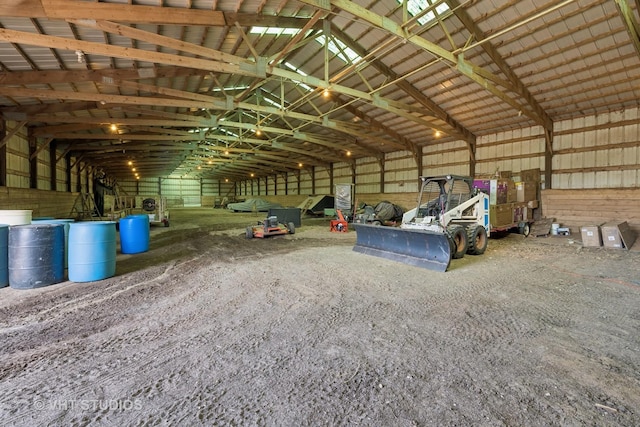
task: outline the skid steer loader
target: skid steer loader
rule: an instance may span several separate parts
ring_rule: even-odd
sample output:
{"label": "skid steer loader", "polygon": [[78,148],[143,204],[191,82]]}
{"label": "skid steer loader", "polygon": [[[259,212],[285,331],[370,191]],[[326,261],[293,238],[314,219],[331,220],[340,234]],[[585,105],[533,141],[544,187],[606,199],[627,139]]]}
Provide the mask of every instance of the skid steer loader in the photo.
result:
{"label": "skid steer loader", "polygon": [[473,179],[469,177],[450,175],[421,178],[421,187],[416,208],[405,213],[400,227],[381,227],[365,224],[354,224],[357,235],[354,251],[398,261],[412,265],[442,272],[446,271],[452,258],[461,258],[466,254],[479,255],[485,252],[490,231],[489,212],[489,196],[473,188]]}

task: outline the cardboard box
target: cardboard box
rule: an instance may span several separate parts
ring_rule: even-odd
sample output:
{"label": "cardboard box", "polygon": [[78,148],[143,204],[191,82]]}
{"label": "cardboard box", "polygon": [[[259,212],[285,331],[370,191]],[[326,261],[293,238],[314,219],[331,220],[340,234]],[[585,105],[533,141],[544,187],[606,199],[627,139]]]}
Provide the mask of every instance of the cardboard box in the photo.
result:
{"label": "cardboard box", "polygon": [[488,194],[490,199],[490,205],[494,205],[510,203],[510,197],[514,199],[515,191],[515,185],[513,181],[509,179],[498,179],[482,180],[476,179],[473,183],[474,187],[479,189]]}
{"label": "cardboard box", "polygon": [[516,202],[528,202],[534,200],[538,200],[537,193],[538,186],[538,182],[526,181],[522,181],[520,182],[516,182],[515,185],[517,196]]}
{"label": "cardboard box", "polygon": [[623,249],[628,249],[632,246],[636,239],[636,235],[629,227],[626,221],[620,222],[614,221],[601,225],[602,238],[604,246],[608,248]]}
{"label": "cardboard box", "polygon": [[512,204],[507,204],[490,205],[490,211],[489,216],[491,227],[500,227],[512,224],[513,222],[513,217],[514,213],[513,209]]}
{"label": "cardboard box", "polygon": [[532,182],[540,182],[541,180],[541,172],[539,168],[523,170],[520,173],[520,179],[521,181]]}
{"label": "cardboard box", "polygon": [[582,226],[581,231],[582,243],[584,247],[602,247],[602,241],[600,228],[597,224],[592,226]]}
{"label": "cardboard box", "polygon": [[512,211],[513,213],[512,218],[512,222],[515,223],[521,222],[526,220],[527,218],[527,207],[525,203],[513,203],[512,206]]}
{"label": "cardboard box", "polygon": [[509,186],[507,190],[507,203],[513,203],[518,201],[517,198],[517,191],[515,185],[515,183],[511,183],[513,184]]}

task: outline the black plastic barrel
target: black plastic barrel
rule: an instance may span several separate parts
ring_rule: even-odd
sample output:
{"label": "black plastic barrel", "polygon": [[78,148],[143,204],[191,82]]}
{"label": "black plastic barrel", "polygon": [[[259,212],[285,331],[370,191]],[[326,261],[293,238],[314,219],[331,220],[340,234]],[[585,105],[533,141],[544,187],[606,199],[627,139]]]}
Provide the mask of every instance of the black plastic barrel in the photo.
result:
{"label": "black plastic barrel", "polygon": [[140,214],[136,215],[130,215],[119,220],[119,226],[121,253],[125,254],[134,254],[148,251],[149,247],[150,233],[150,223],[148,215]]}
{"label": "black plastic barrel", "polygon": [[30,289],[42,287],[58,283],[64,280],[64,224],[29,224],[9,227],[8,242],[8,273],[9,285],[16,289]]}
{"label": "black plastic barrel", "polygon": [[65,259],[64,263],[66,269],[68,265],[68,243],[69,223],[76,221],[73,219],[66,219],[44,218],[32,218],[32,224],[48,223],[55,224],[64,224],[65,240]]}
{"label": "black plastic barrel", "polygon": [[8,279],[8,236],[9,226],[5,224],[0,224],[0,288],[8,286],[9,282]]}

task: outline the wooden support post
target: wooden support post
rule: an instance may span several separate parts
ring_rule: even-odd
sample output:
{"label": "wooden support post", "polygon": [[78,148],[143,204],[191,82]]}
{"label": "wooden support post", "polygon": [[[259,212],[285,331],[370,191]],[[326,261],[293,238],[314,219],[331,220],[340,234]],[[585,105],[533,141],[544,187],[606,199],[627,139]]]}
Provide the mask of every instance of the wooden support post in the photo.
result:
{"label": "wooden support post", "polygon": [[[81,170],[78,166],[76,169],[76,192],[81,193],[82,191],[82,177]],[[74,168],[70,166],[70,170],[72,170]]]}
{"label": "wooden support post", "polygon": [[[6,188],[7,182],[7,148],[5,144],[0,147],[0,186],[5,186]],[[0,140],[4,140],[6,136],[6,120],[0,120]]]}
{"label": "wooden support post", "polygon": [[[66,186],[66,191],[70,193],[71,191],[72,193],[72,176],[71,159],[71,155],[72,154],[68,153],[65,156],[65,164]],[[57,158],[56,161],[57,163]]]}
{"label": "wooden support post", "polygon": [[57,142],[52,140],[49,144],[49,149],[50,149],[49,153],[50,173],[50,188],[53,192],[57,190],[57,173],[56,150]]}
{"label": "wooden support post", "polygon": [[473,178],[475,177],[476,171],[476,140],[475,136],[473,136],[473,140],[468,143],[470,153],[469,172],[469,176]]}
{"label": "wooden support post", "polygon": [[380,171],[379,181],[380,183],[379,187],[379,191],[382,195],[385,191],[385,154],[383,152],[378,158],[378,159]]}
{"label": "wooden support post", "polygon": [[37,168],[38,160],[36,155],[37,149],[37,138],[33,134],[33,128],[29,126],[28,131],[28,135],[29,161],[29,180],[31,189],[38,189],[38,177]]}
{"label": "wooden support post", "polygon": [[552,161],[554,153],[553,152],[553,129],[545,129],[545,189],[552,189]]}
{"label": "wooden support post", "polygon": [[329,185],[330,191],[333,191],[334,185],[334,170],[333,163],[330,163],[329,166]]}

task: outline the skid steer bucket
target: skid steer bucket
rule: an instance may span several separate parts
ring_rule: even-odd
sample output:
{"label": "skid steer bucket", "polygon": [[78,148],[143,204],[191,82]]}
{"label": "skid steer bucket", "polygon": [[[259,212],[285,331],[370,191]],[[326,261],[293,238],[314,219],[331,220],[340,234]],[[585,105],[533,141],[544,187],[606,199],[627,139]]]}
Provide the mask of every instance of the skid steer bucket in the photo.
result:
{"label": "skid steer bucket", "polygon": [[437,233],[421,230],[410,230],[392,227],[386,227],[363,224],[353,224],[357,234],[356,244],[353,249],[357,252],[389,259],[411,265],[436,271],[445,272],[450,264],[451,256],[451,247],[447,235],[443,233]]}

